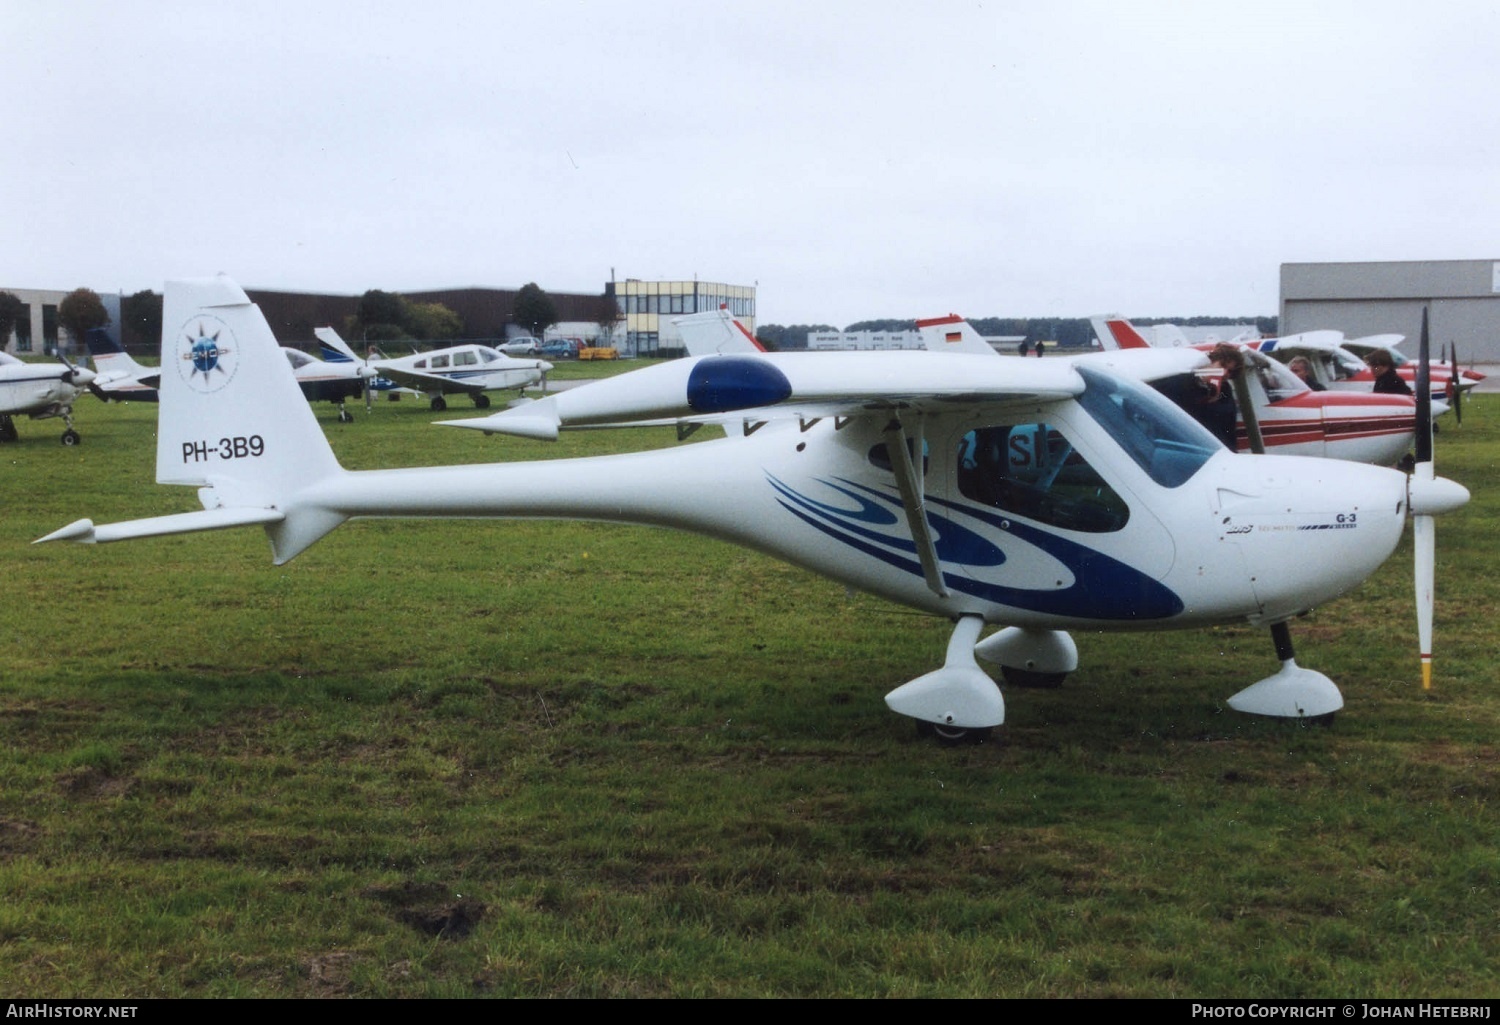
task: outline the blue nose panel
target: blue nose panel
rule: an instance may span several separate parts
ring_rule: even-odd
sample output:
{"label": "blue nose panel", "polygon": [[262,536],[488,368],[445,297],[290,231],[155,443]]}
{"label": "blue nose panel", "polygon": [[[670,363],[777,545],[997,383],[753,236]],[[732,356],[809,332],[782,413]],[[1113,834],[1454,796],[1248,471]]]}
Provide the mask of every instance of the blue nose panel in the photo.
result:
{"label": "blue nose panel", "polygon": [[728,356],[703,359],[691,370],[687,387],[687,398],[690,409],[699,413],[717,413],[774,404],[789,397],[792,390],[790,383],[780,370],[760,359]]}

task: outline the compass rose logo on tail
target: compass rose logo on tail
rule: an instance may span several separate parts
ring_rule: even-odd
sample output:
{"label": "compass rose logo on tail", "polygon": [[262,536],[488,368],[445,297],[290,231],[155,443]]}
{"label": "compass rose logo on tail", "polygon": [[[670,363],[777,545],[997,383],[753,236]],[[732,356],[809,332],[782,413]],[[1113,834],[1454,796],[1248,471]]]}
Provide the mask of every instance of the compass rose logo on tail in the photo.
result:
{"label": "compass rose logo on tail", "polygon": [[223,322],[212,316],[200,315],[190,319],[178,333],[177,351],[179,372],[192,390],[202,394],[216,392],[231,381],[238,366],[237,349],[232,331]]}

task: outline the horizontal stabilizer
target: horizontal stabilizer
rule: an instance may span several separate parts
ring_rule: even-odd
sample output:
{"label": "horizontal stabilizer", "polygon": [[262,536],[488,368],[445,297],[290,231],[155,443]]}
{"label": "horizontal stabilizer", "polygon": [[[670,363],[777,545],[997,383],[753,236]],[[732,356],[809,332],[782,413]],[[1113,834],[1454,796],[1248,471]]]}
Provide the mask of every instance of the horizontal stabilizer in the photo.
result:
{"label": "horizontal stabilizer", "polygon": [[97,526],[90,519],[81,519],[39,539],[33,543],[69,540],[87,544],[103,543],[147,537],[222,529],[254,524],[268,524],[280,522],[285,516],[280,510],[266,508],[220,508],[186,513],[147,518]]}

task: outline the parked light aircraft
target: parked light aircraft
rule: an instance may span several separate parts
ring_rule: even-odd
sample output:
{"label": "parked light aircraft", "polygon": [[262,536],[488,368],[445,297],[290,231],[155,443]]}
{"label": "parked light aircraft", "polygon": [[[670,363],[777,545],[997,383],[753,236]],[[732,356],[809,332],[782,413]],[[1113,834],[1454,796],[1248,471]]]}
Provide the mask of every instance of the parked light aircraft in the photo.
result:
{"label": "parked light aircraft", "polygon": [[[721,424],[729,436],[700,444],[593,458],[363,471],[343,470],[299,393],[261,313],[237,285],[223,277],[166,285],[161,417],[157,434],[157,481],[198,487],[200,511],[101,525],[83,518],[38,540],[97,543],[259,524],[268,532],[275,564],[285,563],[347,520],[360,517],[575,518],[672,526],[755,548],[874,594],[956,621],[943,666],[889,692],[888,706],[953,743],[1004,721],[1004,699],[975,656],[998,663],[1009,681],[1051,683],[1078,665],[1069,629],[1156,630],[1241,621],[1271,626],[1282,668],[1228,700],[1241,711],[1291,717],[1331,715],[1343,698],[1326,675],[1297,666],[1285,622],[1357,585],[1394,551],[1409,513],[1416,515],[1424,667],[1430,650],[1432,517],[1468,501],[1464,487],[1433,475],[1429,446],[1415,475],[1344,461],[1232,454],[1163,396],[1079,359],[1010,360],[962,353],[732,353],[668,361],[454,425],[543,439],[577,426]],[[987,622],[1004,628],[979,641]]]}
{"label": "parked light aircraft", "polygon": [[134,360],[121,345],[113,340],[102,329],[94,328],[85,333],[85,344],[94,363],[95,375],[88,388],[103,401],[158,401],[159,368],[143,366]]}
{"label": "parked light aircraft", "polygon": [[[1298,356],[1306,356],[1313,365],[1319,381],[1334,390],[1368,390],[1373,387],[1375,375],[1364,361],[1377,347],[1390,354],[1397,373],[1413,389],[1418,371],[1417,363],[1395,347],[1405,337],[1398,334],[1377,335],[1348,340],[1337,331],[1321,331],[1251,343],[1285,363]],[[1453,404],[1456,410],[1464,394],[1485,378],[1484,373],[1458,367],[1456,353],[1450,366],[1435,365],[1429,369],[1431,394],[1434,401]]]}
{"label": "parked light aircraft", "polygon": [[19,437],[12,417],[25,414],[32,419],[63,417],[66,427],[61,439],[64,446],[78,445],[82,438],[74,428],[72,417],[72,404],[81,392],[94,378],[94,372],[84,367],[73,365],[59,354],[62,367],[46,363],[28,363],[0,351],[0,441],[14,441]]}
{"label": "parked light aircraft", "polygon": [[[96,396],[106,401],[158,401],[159,368],[140,365],[104,332],[96,330],[88,333],[86,342],[97,369],[94,381],[89,386]],[[362,363],[322,361],[294,347],[282,347],[281,351],[291,367],[298,385],[309,402],[327,401],[339,406],[340,422],[350,422],[353,418],[344,407],[345,400],[364,393],[367,379],[376,372]]]}
{"label": "parked light aircraft", "polygon": [[542,359],[520,359],[509,357],[488,346],[467,344],[394,358],[359,358],[342,338],[330,327],[316,329],[315,334],[320,341],[365,367],[372,368],[379,376],[426,394],[434,411],[446,410],[445,394],[466,394],[471,396],[477,409],[486,409],[491,404],[485,391],[523,388],[545,380],[545,374],[554,367]]}
{"label": "parked light aircraft", "polygon": [[[1410,396],[1374,394],[1367,388],[1360,391],[1312,391],[1283,364],[1260,354],[1255,342],[1235,343],[1244,351],[1247,367],[1245,382],[1267,449],[1281,454],[1323,456],[1391,466],[1404,457],[1411,449],[1416,429],[1416,403]],[[1093,318],[1095,332],[1106,349],[1126,351],[1182,352],[1197,353],[1201,358],[1200,371],[1208,369],[1207,343],[1179,348],[1153,349],[1128,321],[1118,318]],[[1237,421],[1237,449],[1244,452],[1251,447],[1247,426],[1242,416]],[[1172,386],[1178,379],[1154,379],[1152,383],[1175,399],[1183,398]]]}

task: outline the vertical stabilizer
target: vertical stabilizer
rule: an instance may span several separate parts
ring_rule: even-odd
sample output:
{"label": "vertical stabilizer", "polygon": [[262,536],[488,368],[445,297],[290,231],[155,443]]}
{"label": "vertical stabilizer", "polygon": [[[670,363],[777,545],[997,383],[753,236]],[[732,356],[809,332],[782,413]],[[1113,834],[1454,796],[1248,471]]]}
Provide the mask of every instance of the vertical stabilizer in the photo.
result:
{"label": "vertical stabilizer", "polygon": [[168,282],[165,287],[160,382],[161,407],[158,430],[157,479],[160,483],[212,486],[218,505],[274,506],[310,483],[341,470],[264,317],[239,286],[223,275],[215,278]]}
{"label": "vertical stabilizer", "polygon": [[927,351],[995,355],[999,353],[964,319],[955,313],[944,317],[916,320],[916,327]]}
{"label": "vertical stabilizer", "polygon": [[675,319],[671,322],[679,329],[685,348],[690,356],[697,356],[732,353],[753,353],[764,352],[763,348],[738,320],[733,317],[723,305],[717,310],[706,311]]}
{"label": "vertical stabilizer", "polygon": [[1116,315],[1111,317],[1097,316],[1090,318],[1095,334],[1104,350],[1114,350],[1151,347],[1150,343],[1139,333],[1129,321]]}

